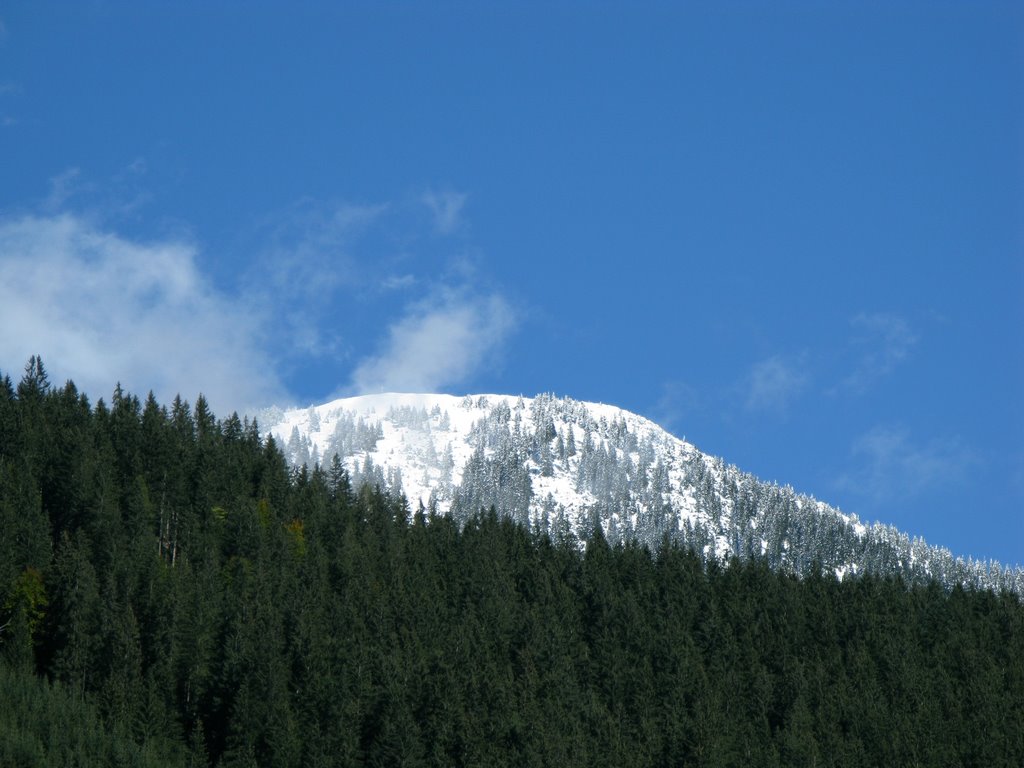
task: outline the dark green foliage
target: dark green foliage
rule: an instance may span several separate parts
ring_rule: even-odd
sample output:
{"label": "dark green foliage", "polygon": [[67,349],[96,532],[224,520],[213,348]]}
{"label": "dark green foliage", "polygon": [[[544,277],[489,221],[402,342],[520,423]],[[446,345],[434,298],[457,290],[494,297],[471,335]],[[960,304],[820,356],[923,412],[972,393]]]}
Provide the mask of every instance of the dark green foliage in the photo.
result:
{"label": "dark green foliage", "polygon": [[804,579],[774,571],[756,557],[705,567],[700,557],[668,543],[655,552],[593,534],[582,553],[568,538],[557,543],[514,522],[518,483],[508,483],[512,508],[468,515],[463,524],[408,507],[374,486],[354,489],[341,466],[290,471],[275,444],[236,416],[218,422],[200,397],[194,409],[177,399],[169,410],[116,390],[110,404],[91,408],[72,386],[55,391],[34,359],[21,385],[0,384],[0,765],[379,766],[727,766],[1024,765],[1024,608],[1016,596],[865,577],[839,582],[811,563]]}
{"label": "dark green foliage", "polygon": [[68,766],[115,768],[165,768],[186,764],[180,748],[159,739],[145,740],[140,744],[122,722],[102,719],[94,704],[59,683],[50,683],[28,672],[17,672],[0,664],[0,765],[21,768],[64,768]]}

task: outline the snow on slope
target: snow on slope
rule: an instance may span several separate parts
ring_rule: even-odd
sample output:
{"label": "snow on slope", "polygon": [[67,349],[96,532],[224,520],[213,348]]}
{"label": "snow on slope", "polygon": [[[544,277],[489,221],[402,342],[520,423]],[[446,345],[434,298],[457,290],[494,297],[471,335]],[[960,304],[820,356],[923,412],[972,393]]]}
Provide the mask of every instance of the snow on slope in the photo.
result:
{"label": "snow on slope", "polygon": [[951,553],[881,523],[865,526],[855,517],[786,487],[765,483],[675,437],[647,419],[613,406],[542,395],[532,398],[502,395],[463,396],[389,393],[347,398],[303,409],[271,409],[256,415],[262,428],[269,431],[292,464],[328,467],[336,454],[357,486],[366,481],[406,496],[413,512],[420,506],[464,520],[490,506],[524,524],[559,535],[586,538],[598,524],[611,541],[636,540],[656,547],[666,536],[701,551],[706,558],[763,557],[773,567],[804,575],[822,567],[841,577],[858,573],[898,574],[917,583],[936,577],[945,583],[1008,589],[1024,595],[1024,570],[1006,568],[997,563],[954,558]]}
{"label": "snow on slope", "polygon": [[[421,501],[426,505],[433,491],[444,478],[435,457],[442,457],[450,447],[454,464],[450,481],[457,486],[461,481],[464,468],[474,448],[470,436],[473,426],[489,417],[496,405],[505,404],[513,414],[520,414],[522,432],[534,433],[537,427],[530,407],[535,399],[505,395],[473,395],[461,397],[438,394],[387,393],[344,398],[319,406],[260,415],[261,424],[268,429],[293,463],[303,463],[303,437],[310,440],[305,448],[311,463],[318,461],[327,466],[333,453],[332,438],[340,417],[347,415],[362,419],[370,425],[380,424],[383,436],[372,450],[341,456],[350,472],[358,475],[367,455],[377,466],[400,470],[403,490],[413,508]],[[577,490],[570,471],[579,465],[570,458],[568,467],[550,477],[542,477],[538,466],[533,467],[534,499],[543,499],[549,492],[561,504],[572,509],[596,502],[591,494]],[[661,442],[680,455],[687,455],[695,450],[692,446],[669,435],[648,420],[612,406],[580,402],[597,424],[625,419],[630,429],[641,434],[662,436]],[[582,445],[585,429],[578,424],[555,420],[555,425],[565,437],[571,429],[577,444]],[[427,421],[412,425],[400,415],[405,408],[427,415]],[[438,512],[447,513],[451,498],[441,498],[437,504]]]}
{"label": "snow on slope", "polygon": [[[449,514],[475,450],[493,461],[509,445],[528,473],[530,487],[524,522],[551,526],[554,520],[572,532],[583,533],[599,518],[607,531],[623,534],[645,531],[649,540],[663,533],[698,527],[708,534],[703,548],[721,558],[736,549],[730,535],[732,501],[718,491],[728,474],[724,465],[642,417],[610,405],[578,402],[546,395],[531,398],[502,395],[464,396],[389,393],[346,398],[310,408],[262,413],[260,419],[294,464],[328,464],[336,452],[352,475],[359,480],[373,467],[391,488],[403,492],[414,510],[421,504]],[[350,438],[356,431],[365,437],[362,441]]]}

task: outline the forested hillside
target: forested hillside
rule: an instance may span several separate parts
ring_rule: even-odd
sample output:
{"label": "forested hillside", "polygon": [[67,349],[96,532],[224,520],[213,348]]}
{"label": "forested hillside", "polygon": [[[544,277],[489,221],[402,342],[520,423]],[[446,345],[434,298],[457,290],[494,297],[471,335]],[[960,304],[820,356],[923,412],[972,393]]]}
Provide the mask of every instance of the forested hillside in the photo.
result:
{"label": "forested hillside", "polygon": [[13,765],[350,766],[875,766],[1024,765],[1024,608],[1017,596],[867,576],[842,580],[813,567],[803,579],[773,570],[757,557],[720,566],[669,542],[653,549],[609,541],[597,530],[584,547],[529,530],[496,510],[483,510],[462,521],[414,510],[372,484],[354,488],[342,466],[292,470],[275,443],[237,415],[218,421],[200,397],[194,408],[178,398],[168,407],[116,390],[110,402],[92,404],[71,385],[53,387],[35,358],[18,384],[0,379],[0,763]]}

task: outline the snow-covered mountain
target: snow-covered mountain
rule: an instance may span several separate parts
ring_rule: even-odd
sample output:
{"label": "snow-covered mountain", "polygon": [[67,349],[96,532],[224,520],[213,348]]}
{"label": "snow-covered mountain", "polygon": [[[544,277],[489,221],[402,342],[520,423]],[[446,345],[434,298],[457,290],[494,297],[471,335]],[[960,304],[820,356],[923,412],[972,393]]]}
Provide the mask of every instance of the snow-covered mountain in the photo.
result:
{"label": "snow-covered mountain", "polygon": [[1024,595],[1024,570],[1004,568],[997,563],[955,559],[948,550],[932,547],[883,524],[865,525],[853,516],[788,488],[765,483],[675,437],[647,419],[616,407],[545,395],[529,398],[501,395],[376,394],[342,399],[304,409],[263,411],[258,417],[294,465],[329,466],[337,455],[356,485],[369,482],[406,497],[413,513],[419,506],[463,520],[493,505],[500,513],[559,537],[588,537],[599,524],[609,541],[636,540],[656,547],[666,536],[693,547],[708,559],[763,557],[774,567],[802,574],[820,566],[840,576],[856,572],[899,573],[914,582],[934,577],[946,583],[1007,588]]}

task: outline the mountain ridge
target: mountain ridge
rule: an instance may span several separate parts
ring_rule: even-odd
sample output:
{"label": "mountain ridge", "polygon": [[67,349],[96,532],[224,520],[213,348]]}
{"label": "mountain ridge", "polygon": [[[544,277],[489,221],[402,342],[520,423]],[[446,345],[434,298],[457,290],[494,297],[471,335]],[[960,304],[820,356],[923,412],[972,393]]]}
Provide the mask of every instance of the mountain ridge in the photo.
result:
{"label": "mountain ridge", "polygon": [[1024,571],[995,562],[954,557],[948,549],[935,547],[883,523],[864,524],[857,517],[787,486],[767,483],[677,437],[649,419],[616,406],[542,394],[532,397],[493,394],[464,396],[414,393],[380,393],[338,399],[305,408],[265,410],[257,415],[261,427],[275,439],[292,465],[329,465],[335,455],[357,484],[369,482],[406,497],[413,511],[419,507],[463,521],[489,506],[533,529],[583,540],[598,526],[610,541],[636,540],[655,548],[665,537],[696,549],[705,560],[764,557],[773,567],[803,575],[818,567],[843,578],[850,573],[898,574],[912,582],[935,578],[947,586],[989,587],[1024,594]]}

